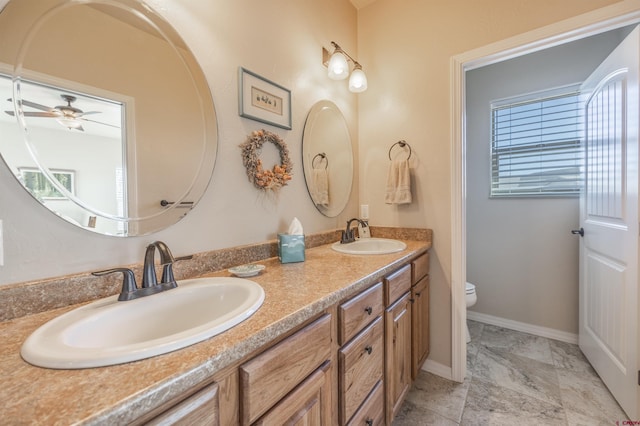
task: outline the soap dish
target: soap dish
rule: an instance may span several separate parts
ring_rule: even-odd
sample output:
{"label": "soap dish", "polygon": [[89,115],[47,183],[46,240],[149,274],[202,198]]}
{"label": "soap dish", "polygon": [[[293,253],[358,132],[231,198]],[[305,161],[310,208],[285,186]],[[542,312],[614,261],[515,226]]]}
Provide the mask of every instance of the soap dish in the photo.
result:
{"label": "soap dish", "polygon": [[265,265],[253,264],[245,264],[247,265],[242,265],[228,269],[229,272],[239,277],[249,277],[257,275],[261,271],[265,269]]}

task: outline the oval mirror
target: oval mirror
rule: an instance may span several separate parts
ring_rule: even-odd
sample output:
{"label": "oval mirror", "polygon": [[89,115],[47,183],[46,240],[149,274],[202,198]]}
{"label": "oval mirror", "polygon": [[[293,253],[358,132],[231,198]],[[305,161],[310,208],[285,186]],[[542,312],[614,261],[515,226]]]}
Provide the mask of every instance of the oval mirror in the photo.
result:
{"label": "oval mirror", "polygon": [[43,205],[62,218],[85,229],[108,235],[128,236],[143,235],[163,229],[181,219],[199,200],[207,188],[214,167],[217,144],[217,124],[211,94],[204,75],[195,58],[176,31],[161,17],[138,0],[43,0],[33,1],[11,0],[0,14],[0,152],[6,164],[22,185]]}
{"label": "oval mirror", "polygon": [[353,156],[350,136],[345,119],[340,110],[332,101],[324,100],[316,103],[311,109],[307,117],[304,128],[302,149],[305,180],[312,201],[318,210],[327,217],[335,217],[343,211],[349,200],[353,179]]}

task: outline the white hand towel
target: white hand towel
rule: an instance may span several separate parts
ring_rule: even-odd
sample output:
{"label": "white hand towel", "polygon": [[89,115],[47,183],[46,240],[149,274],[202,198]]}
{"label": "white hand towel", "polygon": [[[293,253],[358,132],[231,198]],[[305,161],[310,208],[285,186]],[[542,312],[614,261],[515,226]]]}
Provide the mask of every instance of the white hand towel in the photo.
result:
{"label": "white hand towel", "polygon": [[412,202],[410,182],[410,172],[408,160],[395,160],[390,162],[388,173],[385,196],[385,204],[408,204]]}
{"label": "white hand towel", "polygon": [[312,199],[316,205],[320,206],[329,207],[329,186],[327,169],[323,168],[318,169],[313,169],[311,189],[310,191]]}

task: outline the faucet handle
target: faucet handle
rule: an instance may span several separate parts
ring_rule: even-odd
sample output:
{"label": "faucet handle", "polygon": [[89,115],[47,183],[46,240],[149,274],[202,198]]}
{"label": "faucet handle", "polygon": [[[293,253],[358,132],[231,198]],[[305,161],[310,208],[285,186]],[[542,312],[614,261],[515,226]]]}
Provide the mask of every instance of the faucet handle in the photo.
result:
{"label": "faucet handle", "polygon": [[92,271],[92,275],[97,276],[103,276],[119,272],[123,272],[123,282],[121,292],[118,298],[119,301],[124,301],[133,299],[132,295],[136,292],[137,288],[135,276],[132,270],[127,268],[114,268],[106,270],[93,272]]}

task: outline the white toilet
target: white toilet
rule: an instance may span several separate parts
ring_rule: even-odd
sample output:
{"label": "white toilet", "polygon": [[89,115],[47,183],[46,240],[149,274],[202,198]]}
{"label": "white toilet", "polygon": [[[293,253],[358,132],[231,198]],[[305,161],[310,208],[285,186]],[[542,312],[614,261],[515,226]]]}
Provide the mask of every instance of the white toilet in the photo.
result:
{"label": "white toilet", "polygon": [[[476,286],[468,282],[466,282],[466,307],[468,308],[474,305],[477,301]],[[471,340],[469,332],[468,325],[466,325],[466,341],[468,344]]]}

